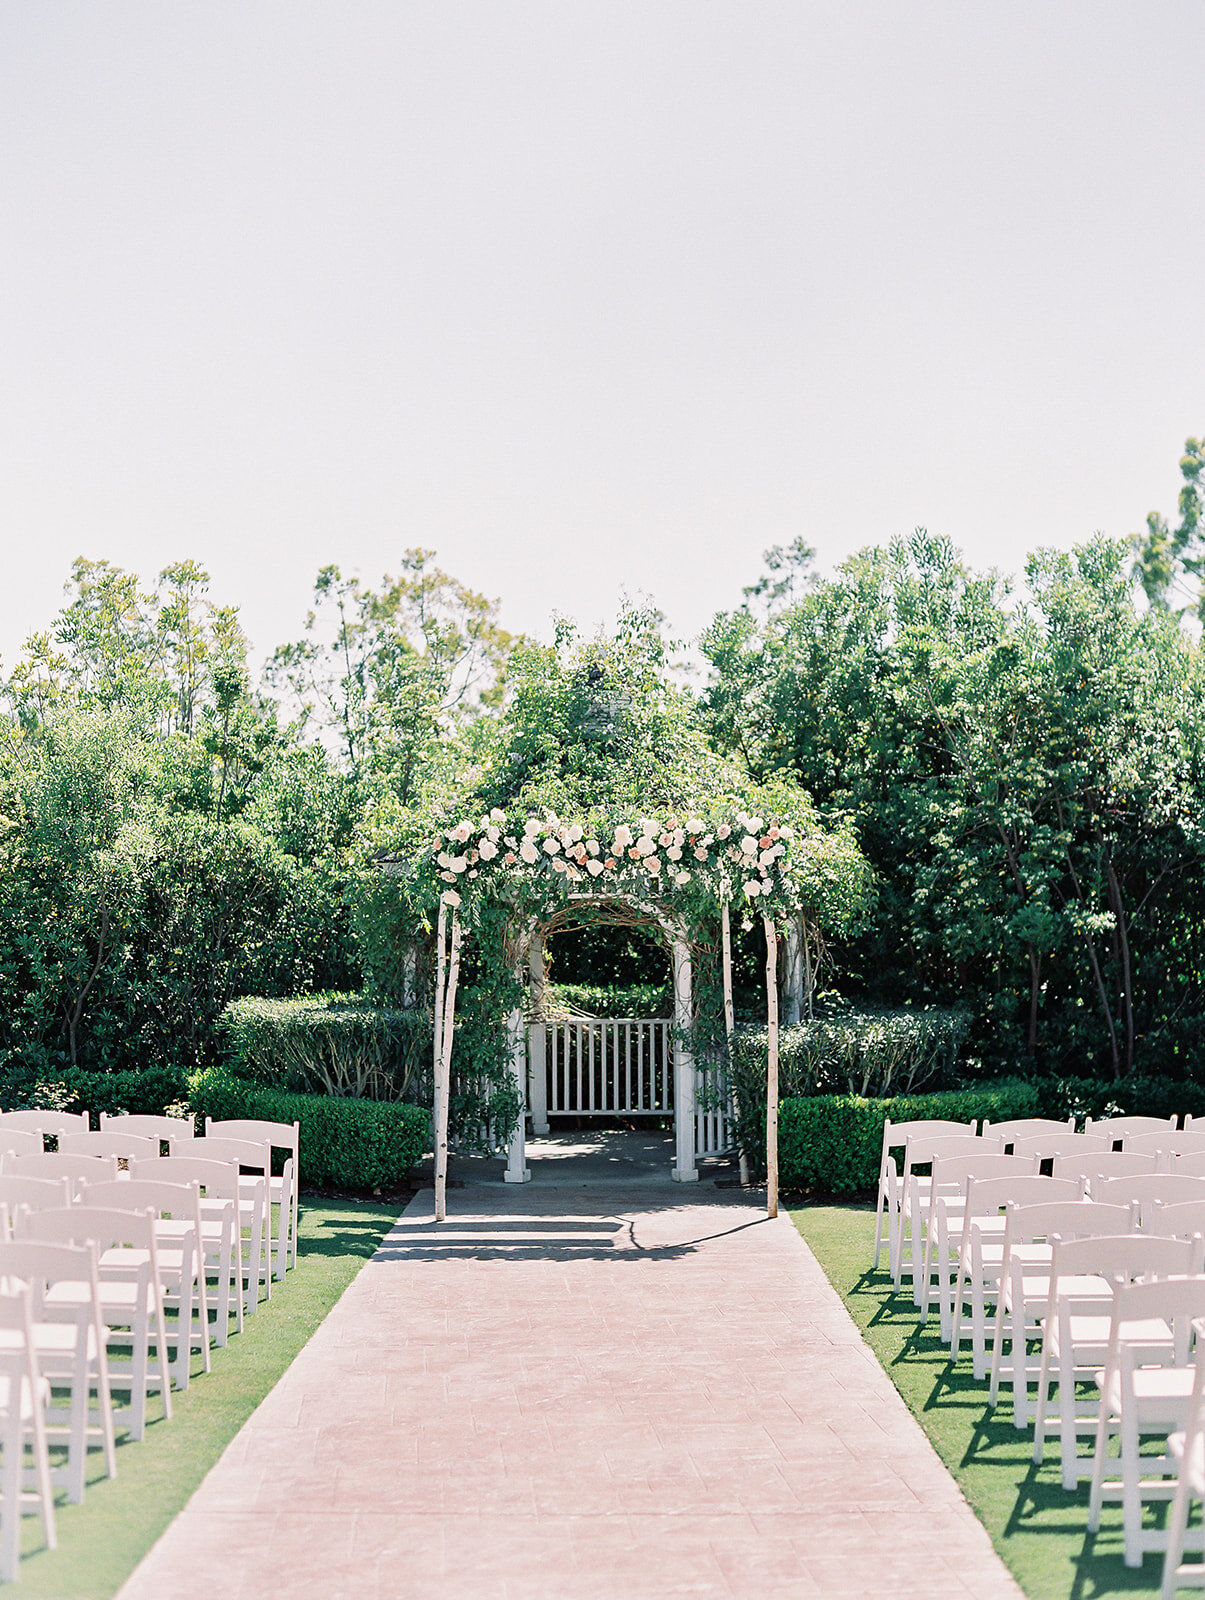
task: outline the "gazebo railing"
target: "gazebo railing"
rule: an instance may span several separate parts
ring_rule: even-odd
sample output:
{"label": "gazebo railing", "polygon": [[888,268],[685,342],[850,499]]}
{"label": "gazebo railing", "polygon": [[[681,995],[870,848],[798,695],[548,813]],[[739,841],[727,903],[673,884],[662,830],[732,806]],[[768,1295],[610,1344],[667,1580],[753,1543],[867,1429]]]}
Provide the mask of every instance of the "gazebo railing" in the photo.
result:
{"label": "gazebo railing", "polygon": [[531,1029],[536,1047],[531,1064],[533,1075],[540,1070],[538,1038],[542,1033],[547,1116],[665,1116],[673,1113],[673,1023],[667,1019],[621,1019],[550,1021]]}
{"label": "gazebo railing", "polygon": [[[673,1020],[620,1018],[547,1021],[529,1025],[529,1105],[538,1128],[550,1117],[570,1115],[581,1117],[667,1117],[675,1112]],[[733,1149],[733,1132],[729,1106],[704,1092],[704,1072],[698,1072],[699,1101],[694,1114],[696,1155],[701,1156],[724,1154]]]}

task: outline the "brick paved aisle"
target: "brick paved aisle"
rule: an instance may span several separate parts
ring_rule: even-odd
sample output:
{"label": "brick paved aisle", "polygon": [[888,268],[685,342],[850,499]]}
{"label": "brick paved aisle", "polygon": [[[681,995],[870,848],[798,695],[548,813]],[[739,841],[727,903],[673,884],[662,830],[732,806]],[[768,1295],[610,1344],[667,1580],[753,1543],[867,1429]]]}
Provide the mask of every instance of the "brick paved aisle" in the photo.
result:
{"label": "brick paved aisle", "polygon": [[119,1600],[307,1600],[459,1600],[470,1595],[512,1600],[660,1600],[676,1596],[864,1600],[868,1596],[995,1600],[1021,1593],[787,1218],[768,1223],[753,1203],[710,1186],[571,1187],[544,1182],[517,1189],[478,1186],[451,1192],[455,1219],[436,1229],[429,1190],[420,1195],[126,1586]]}

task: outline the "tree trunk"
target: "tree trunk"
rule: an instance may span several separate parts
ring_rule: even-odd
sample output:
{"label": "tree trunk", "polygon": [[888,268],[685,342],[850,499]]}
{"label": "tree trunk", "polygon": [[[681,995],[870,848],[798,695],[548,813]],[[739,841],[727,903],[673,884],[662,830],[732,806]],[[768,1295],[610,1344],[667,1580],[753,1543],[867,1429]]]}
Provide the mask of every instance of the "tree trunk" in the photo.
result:
{"label": "tree trunk", "polygon": [[1115,917],[1120,959],[1122,1001],[1125,1031],[1125,1073],[1129,1073],[1134,1066],[1135,1036],[1131,957],[1127,926],[1120,883],[1110,859],[1107,864],[1107,878],[1110,898]]}
{"label": "tree trunk", "polygon": [[439,1114],[436,1132],[436,1221],[446,1220],[446,1190],[448,1147],[448,1122],[450,1095],[450,1076],[454,1031],[455,1003],[458,979],[461,938],[461,926],[457,912],[453,908],[451,926],[450,956],[448,964],[446,994],[441,1029],[441,1062],[439,1076]]}
{"label": "tree trunk", "polygon": [[778,1114],[779,1038],[777,972],[777,931],[773,918],[766,916],[763,920],[766,935],[767,1053],[766,1146],[767,1174],[767,1216],[777,1218],[779,1208],[778,1139]]}

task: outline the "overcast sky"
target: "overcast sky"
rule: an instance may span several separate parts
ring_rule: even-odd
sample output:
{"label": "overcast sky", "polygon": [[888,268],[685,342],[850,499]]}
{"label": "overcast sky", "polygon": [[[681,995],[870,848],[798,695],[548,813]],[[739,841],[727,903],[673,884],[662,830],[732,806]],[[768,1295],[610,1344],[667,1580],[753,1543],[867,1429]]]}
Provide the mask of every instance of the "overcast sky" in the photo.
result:
{"label": "overcast sky", "polygon": [[0,15],[0,655],[8,667],[23,636],[52,620],[74,556],[105,557],[146,577],[187,554],[209,566],[214,600],[237,603],[259,654],[298,634],[316,569],[331,561],[375,583],[408,545],[431,546],[454,575],[501,601],[504,624],[546,636],[554,610],[592,624],[614,613],[621,590],[649,594],[688,637],[758,575],[764,548],[804,535],[827,570],[853,550],[923,525],[951,537],[974,563],[1017,570],[1032,547],[1136,530],[1151,507],[1174,511],[1183,438],[1204,431],[1200,71],[1205,13],[1197,0],[814,4],[804,0],[341,0],[219,3],[9,0]]}

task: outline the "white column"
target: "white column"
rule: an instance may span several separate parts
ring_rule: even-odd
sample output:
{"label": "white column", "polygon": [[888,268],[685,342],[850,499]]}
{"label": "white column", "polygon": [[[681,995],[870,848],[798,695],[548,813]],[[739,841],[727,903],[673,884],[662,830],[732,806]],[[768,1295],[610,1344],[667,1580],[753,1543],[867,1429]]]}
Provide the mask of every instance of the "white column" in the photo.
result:
{"label": "white column", "polygon": [[507,1167],[503,1177],[506,1183],[516,1184],[530,1181],[531,1173],[525,1162],[525,1116],[524,1111],[526,1068],[526,1032],[522,1007],[517,1007],[509,1014],[507,1024],[512,1070],[520,1103],[520,1111],[515,1132],[510,1143]]}
{"label": "white column", "polygon": [[547,1044],[544,1020],[545,994],[545,965],[544,942],[542,935],[533,934],[529,947],[529,997],[532,1020],[528,1028],[528,1056],[530,1067],[530,1104],[533,1132],[537,1136],[547,1136],[550,1131],[547,1109]]}
{"label": "white column", "polygon": [[675,1098],[675,1128],[676,1164],[672,1172],[673,1179],[682,1182],[697,1181],[698,1173],[695,1163],[696,1070],[693,1054],[682,1041],[688,1037],[692,1021],[692,967],[689,945],[684,934],[675,933],[671,947],[674,1000]]}

